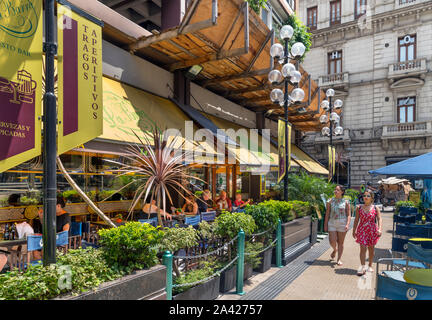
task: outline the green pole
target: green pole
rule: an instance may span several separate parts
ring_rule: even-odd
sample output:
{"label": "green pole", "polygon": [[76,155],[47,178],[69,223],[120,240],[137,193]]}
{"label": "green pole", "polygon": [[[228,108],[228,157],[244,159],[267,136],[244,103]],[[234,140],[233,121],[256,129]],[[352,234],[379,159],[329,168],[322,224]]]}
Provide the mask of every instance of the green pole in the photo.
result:
{"label": "green pole", "polygon": [[163,263],[166,267],[166,290],[167,300],[172,300],[172,273],[173,269],[172,265],[173,263],[173,256],[169,250],[166,250],[163,256]]}
{"label": "green pole", "polygon": [[276,236],[277,237],[276,256],[276,266],[279,268],[283,267],[282,266],[282,237],[281,233],[282,233],[281,221],[279,218],[278,221]]}
{"label": "green pole", "polygon": [[241,228],[238,234],[238,249],[237,270],[236,277],[237,275],[236,284],[236,294],[240,295],[244,295],[245,293],[243,290],[244,267],[244,254],[245,238],[245,234],[244,232]]}

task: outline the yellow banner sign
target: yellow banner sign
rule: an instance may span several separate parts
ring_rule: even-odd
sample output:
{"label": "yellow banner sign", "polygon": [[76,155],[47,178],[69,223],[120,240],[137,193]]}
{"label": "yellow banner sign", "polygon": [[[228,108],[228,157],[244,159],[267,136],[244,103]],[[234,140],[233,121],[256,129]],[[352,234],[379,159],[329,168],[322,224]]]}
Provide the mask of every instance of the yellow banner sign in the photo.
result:
{"label": "yellow banner sign", "polygon": [[103,133],[103,108],[102,67],[102,34],[100,21],[72,7],[61,0],[62,4],[58,4],[58,73],[59,77],[58,86],[58,154],[64,153],[97,137]]}
{"label": "yellow banner sign", "polygon": [[[279,119],[278,124],[278,151],[279,165],[278,184],[282,180],[286,173],[290,170],[291,166],[291,125],[286,123],[283,119]],[[288,138],[288,146],[287,151],[285,145],[285,138],[287,132]],[[288,163],[286,166],[285,163],[286,156],[286,151],[288,152]]]}
{"label": "yellow banner sign", "polygon": [[335,172],[336,160],[336,148],[329,145],[328,147],[329,165],[329,170],[328,181],[331,181],[333,177]]}
{"label": "yellow banner sign", "polygon": [[42,7],[42,0],[9,0],[0,2],[0,173],[41,154],[41,138],[42,68],[42,46],[43,42]]}

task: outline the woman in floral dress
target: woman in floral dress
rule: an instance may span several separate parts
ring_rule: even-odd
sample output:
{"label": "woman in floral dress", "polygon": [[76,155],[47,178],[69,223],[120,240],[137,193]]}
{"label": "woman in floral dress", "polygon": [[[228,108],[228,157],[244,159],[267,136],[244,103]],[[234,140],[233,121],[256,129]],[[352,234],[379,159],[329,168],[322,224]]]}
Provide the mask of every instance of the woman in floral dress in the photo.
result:
{"label": "woman in floral dress", "polygon": [[[361,276],[368,272],[373,272],[372,266],[374,255],[374,248],[378,240],[382,233],[382,219],[380,211],[374,204],[374,197],[372,191],[366,190],[363,194],[364,204],[356,207],[356,215],[353,228],[353,236],[360,245],[360,259],[361,265],[358,270],[357,275]],[[369,267],[366,269],[366,251],[369,250]],[[377,226],[376,219],[378,223]]]}

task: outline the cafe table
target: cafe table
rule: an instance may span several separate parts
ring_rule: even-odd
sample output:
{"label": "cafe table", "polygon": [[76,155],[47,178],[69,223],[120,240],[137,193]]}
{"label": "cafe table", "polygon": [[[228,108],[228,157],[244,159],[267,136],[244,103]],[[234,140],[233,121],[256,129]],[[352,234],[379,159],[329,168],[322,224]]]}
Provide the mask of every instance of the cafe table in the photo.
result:
{"label": "cafe table", "polygon": [[432,249],[432,238],[410,238],[408,241],[416,245],[421,245],[422,248],[427,249]]}
{"label": "cafe table", "polygon": [[406,282],[408,283],[420,285],[425,286],[432,287],[432,269],[413,269],[405,272],[403,277]]}

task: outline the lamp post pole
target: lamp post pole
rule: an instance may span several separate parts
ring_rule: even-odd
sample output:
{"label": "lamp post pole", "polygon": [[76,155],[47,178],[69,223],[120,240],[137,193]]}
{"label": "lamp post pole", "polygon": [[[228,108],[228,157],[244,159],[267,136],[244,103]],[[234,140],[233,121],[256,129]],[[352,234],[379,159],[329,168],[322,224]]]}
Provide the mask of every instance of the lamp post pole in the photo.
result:
{"label": "lamp post pole", "polygon": [[[294,33],[294,29],[290,25],[285,25],[280,30],[280,36],[284,41],[284,46],[278,43],[272,45],[270,52],[271,57],[277,59],[279,63],[284,64],[281,71],[275,69],[271,71],[268,76],[269,81],[274,85],[279,85],[284,83],[284,91],[278,88],[272,89],[270,96],[271,101],[284,109],[284,116],[283,120],[285,126],[284,130],[285,134],[285,149],[283,186],[283,197],[286,202],[288,199],[288,165],[290,156],[288,153],[289,148],[288,127],[288,106],[303,101],[305,95],[303,90],[297,85],[301,78],[301,74],[298,70],[298,60],[304,55],[306,48],[300,41],[293,44],[290,52],[289,47],[289,41],[292,37]],[[289,62],[289,59],[293,59],[297,60],[297,65],[295,66]],[[289,90],[289,83],[295,87],[290,94]]]}
{"label": "lamp post pole", "polygon": [[54,0],[45,0],[45,37],[44,50],[46,55],[45,92],[44,97],[43,120],[43,202],[43,264],[46,266],[56,262],[56,233],[56,194],[57,190],[56,175],[56,156],[57,152],[56,141],[57,112],[56,107],[56,98],[54,92],[54,57],[57,51],[57,45],[55,39],[55,27]]}
{"label": "lamp post pole", "polygon": [[[284,179],[284,201],[288,201],[288,164],[289,160],[288,147],[288,143],[290,143],[290,141],[288,141],[288,101],[289,97],[288,86],[288,80],[286,77],[284,80],[285,91],[284,92],[284,114],[285,128],[284,126],[285,132],[285,159],[284,163],[285,167],[284,172],[285,172]],[[285,54],[284,63],[288,63],[288,41],[285,41],[284,46],[284,50]]]}
{"label": "lamp post pole", "polygon": [[[333,103],[333,98],[336,92],[332,89],[327,89],[326,94],[328,100],[323,100],[321,103],[321,107],[324,111],[329,113],[329,116],[326,114],[321,115],[320,120],[321,124],[327,124],[328,122],[328,126],[323,127],[321,132],[323,136],[329,136],[330,140],[330,144],[329,144],[332,149],[333,145],[333,135],[338,136],[343,135],[343,128],[339,124],[340,120],[340,116],[333,110],[341,109],[343,104],[342,100],[336,99]],[[330,182],[332,182],[334,173],[333,172]],[[329,163],[330,165],[330,158]]]}

